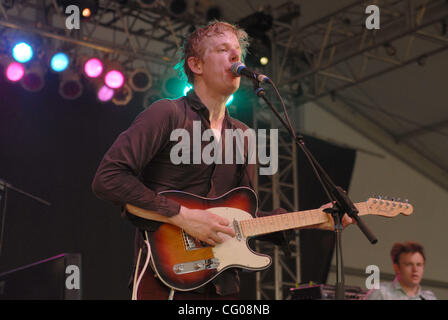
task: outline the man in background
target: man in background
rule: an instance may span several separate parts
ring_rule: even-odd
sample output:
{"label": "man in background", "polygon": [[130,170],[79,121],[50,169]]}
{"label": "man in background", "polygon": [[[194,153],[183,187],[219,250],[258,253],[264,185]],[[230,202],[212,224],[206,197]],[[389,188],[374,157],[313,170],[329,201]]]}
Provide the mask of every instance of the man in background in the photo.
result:
{"label": "man in background", "polygon": [[396,275],[395,279],[391,282],[381,284],[379,289],[373,289],[368,292],[366,298],[368,300],[436,300],[434,293],[428,290],[422,290],[420,284],[423,277],[424,269],[426,260],[423,247],[419,243],[413,242],[408,242],[404,243],[395,243],[391,251],[391,257]]}

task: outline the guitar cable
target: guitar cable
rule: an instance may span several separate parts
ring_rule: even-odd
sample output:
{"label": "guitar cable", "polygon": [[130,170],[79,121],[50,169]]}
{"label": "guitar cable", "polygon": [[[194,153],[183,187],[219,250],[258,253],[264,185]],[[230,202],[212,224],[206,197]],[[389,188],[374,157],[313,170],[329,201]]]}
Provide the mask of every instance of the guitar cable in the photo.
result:
{"label": "guitar cable", "polygon": [[137,277],[138,273],[138,269],[140,264],[140,260],[142,251],[142,248],[140,248],[137,260],[135,272],[134,277],[134,282],[133,289],[132,300],[138,300],[137,294],[139,285],[142,278],[148,266],[150,257],[151,255],[151,248],[148,240],[149,238],[147,232],[148,231],[144,231],[145,235],[145,239],[144,241],[146,245],[147,249],[147,251],[146,260],[142,270],[139,276]]}

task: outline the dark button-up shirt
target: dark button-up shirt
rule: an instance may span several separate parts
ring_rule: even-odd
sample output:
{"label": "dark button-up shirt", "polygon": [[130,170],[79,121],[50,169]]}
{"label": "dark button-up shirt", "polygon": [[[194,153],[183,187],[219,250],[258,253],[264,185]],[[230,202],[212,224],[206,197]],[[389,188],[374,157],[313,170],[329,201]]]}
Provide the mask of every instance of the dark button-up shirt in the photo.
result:
{"label": "dark button-up shirt", "polygon": [[[193,121],[201,122],[201,135],[204,130],[210,129],[209,114],[208,110],[192,90],[187,96],[176,100],[160,100],[156,102],[138,116],[130,127],[120,135],[107,152],[99,166],[93,184],[93,190],[98,197],[120,205],[128,203],[144,209],[157,211],[161,215],[172,216],[178,213],[180,208],[179,204],[157,193],[167,190],[181,190],[203,196],[213,197],[221,195],[233,188],[240,186],[252,186],[251,180],[254,173],[253,164],[248,171],[244,164],[206,164],[202,162],[198,164],[193,164],[193,155],[190,153],[190,164],[173,164],[170,158],[171,150],[179,141],[170,141],[171,132],[176,129],[185,129],[193,139]],[[222,128],[222,132],[226,129],[239,129],[244,130],[249,129],[245,124],[229,116],[226,110]],[[201,141],[201,150],[210,142]],[[193,152],[193,140],[189,151]],[[223,133],[221,139],[226,139]],[[225,146],[225,140],[221,145]]]}

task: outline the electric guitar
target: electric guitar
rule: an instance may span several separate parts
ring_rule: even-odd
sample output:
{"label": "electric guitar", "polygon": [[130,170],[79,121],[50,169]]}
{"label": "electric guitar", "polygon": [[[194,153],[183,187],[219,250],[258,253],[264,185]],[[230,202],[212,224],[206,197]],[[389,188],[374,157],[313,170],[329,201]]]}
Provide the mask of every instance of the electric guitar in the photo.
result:
{"label": "electric guitar", "polygon": [[[154,271],[162,282],[175,290],[184,291],[194,290],[206,284],[228,268],[235,267],[256,271],[268,268],[272,260],[270,256],[257,253],[250,249],[247,242],[250,237],[291,229],[316,225],[328,221],[328,215],[321,209],[308,210],[288,213],[273,216],[254,218],[257,208],[257,197],[252,189],[244,187],[238,187],[217,198],[206,198],[180,191],[166,191],[161,193],[166,197],[176,201],[186,208],[207,210],[228,219],[235,232],[236,236],[232,237],[222,234],[226,238],[224,242],[215,246],[210,246],[192,237],[176,226],[169,224],[167,219],[162,215],[127,204],[126,209],[133,215],[165,223],[160,226],[157,231],[148,233],[149,241],[151,248],[151,264]],[[399,214],[410,215],[413,211],[412,204],[371,198],[367,201],[355,204],[360,216],[369,214],[389,217],[393,217]]]}

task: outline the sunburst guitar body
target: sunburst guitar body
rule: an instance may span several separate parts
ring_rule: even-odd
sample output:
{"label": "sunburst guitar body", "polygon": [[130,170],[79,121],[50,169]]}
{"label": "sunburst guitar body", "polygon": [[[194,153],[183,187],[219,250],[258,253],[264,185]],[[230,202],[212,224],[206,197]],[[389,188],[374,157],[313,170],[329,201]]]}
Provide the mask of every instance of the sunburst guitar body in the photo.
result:
{"label": "sunburst guitar body", "polygon": [[[204,285],[213,279],[226,269],[234,267],[256,271],[268,268],[271,264],[271,257],[253,251],[248,245],[248,239],[255,236],[285,230],[316,225],[328,221],[328,215],[321,209],[292,212],[273,216],[254,218],[257,211],[257,195],[249,188],[241,187],[232,190],[218,198],[206,198],[179,191],[168,191],[161,193],[166,197],[177,202],[186,208],[207,210],[217,215],[224,217],[230,221],[230,226],[234,229],[236,236],[232,237],[222,234],[220,235],[225,238],[224,242],[215,246],[210,246],[192,237],[176,226],[165,222],[154,232],[149,232],[148,236],[151,249],[151,266],[161,281],[169,287],[181,291],[187,291],[196,289]],[[396,216],[400,213],[407,215],[411,214],[413,209],[411,204],[371,198],[366,202],[355,204],[360,215],[372,214],[390,217]],[[166,218],[156,213],[127,204],[126,208],[131,214],[156,221],[167,222]]]}

